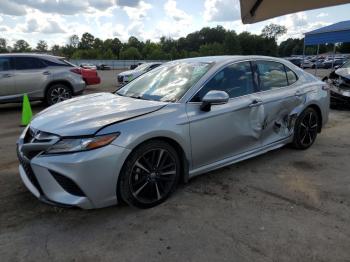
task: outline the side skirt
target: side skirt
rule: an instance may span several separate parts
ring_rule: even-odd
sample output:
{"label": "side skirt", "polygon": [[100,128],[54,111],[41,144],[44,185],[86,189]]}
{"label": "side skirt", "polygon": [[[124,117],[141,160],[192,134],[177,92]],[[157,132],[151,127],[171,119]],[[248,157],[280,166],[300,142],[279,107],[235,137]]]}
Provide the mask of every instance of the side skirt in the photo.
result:
{"label": "side skirt", "polygon": [[246,152],[242,154],[236,155],[232,157],[226,158],[222,160],[191,170],[190,170],[189,174],[189,178],[192,178],[198,175],[227,166],[247,159],[266,153],[266,152],[280,148],[287,144],[291,142],[292,137],[291,136],[289,137],[284,139],[268,145],[262,147],[251,151]]}

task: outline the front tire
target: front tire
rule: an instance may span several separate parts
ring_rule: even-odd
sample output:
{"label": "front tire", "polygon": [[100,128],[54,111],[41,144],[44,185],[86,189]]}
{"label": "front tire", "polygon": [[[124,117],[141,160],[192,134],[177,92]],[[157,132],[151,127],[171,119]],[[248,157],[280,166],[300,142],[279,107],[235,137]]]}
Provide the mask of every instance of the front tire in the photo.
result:
{"label": "front tire", "polygon": [[319,116],[315,109],[311,108],[307,108],[301,113],[296,121],[296,123],[294,129],[294,133],[293,146],[298,149],[306,149],[308,148],[315,142],[319,128]]}
{"label": "front tire", "polygon": [[71,98],[72,96],[72,92],[70,88],[65,85],[61,84],[56,84],[48,88],[46,95],[46,102],[49,106],[60,102]]}
{"label": "front tire", "polygon": [[180,159],[176,151],[171,145],[164,141],[160,140],[153,140],[143,144],[134,150],[125,162],[120,175],[119,190],[121,198],[130,205],[140,208],[150,208],[164,202],[176,188],[180,176],[181,168]]}

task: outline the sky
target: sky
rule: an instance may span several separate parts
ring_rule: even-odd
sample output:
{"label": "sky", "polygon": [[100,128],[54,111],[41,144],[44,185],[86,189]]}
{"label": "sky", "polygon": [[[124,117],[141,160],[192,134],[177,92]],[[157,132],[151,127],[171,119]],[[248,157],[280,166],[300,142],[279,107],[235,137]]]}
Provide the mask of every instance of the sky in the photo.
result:
{"label": "sky", "polygon": [[162,36],[178,38],[205,27],[213,27],[220,25],[229,30],[234,30],[238,33],[244,31],[259,34],[264,26],[271,23],[287,26],[287,34],[279,38],[279,43],[289,37],[298,38],[302,37],[304,33],[336,22],[349,20],[350,4],[314,10],[287,15],[250,25],[243,25],[240,19],[239,0],[0,0],[0,38],[8,39],[9,45],[20,39],[24,39],[34,47],[39,40],[44,40],[51,46],[55,44],[63,45],[67,43],[69,36],[76,33],[79,37],[85,32],[89,32],[95,36],[104,39],[117,37],[124,42],[131,36],[135,36],[139,39],[157,41]]}

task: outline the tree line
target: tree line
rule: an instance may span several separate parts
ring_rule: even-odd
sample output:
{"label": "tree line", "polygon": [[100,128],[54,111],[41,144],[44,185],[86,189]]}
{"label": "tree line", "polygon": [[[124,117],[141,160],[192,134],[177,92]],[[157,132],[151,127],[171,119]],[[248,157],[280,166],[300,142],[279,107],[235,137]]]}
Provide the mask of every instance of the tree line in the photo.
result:
{"label": "tree line", "polygon": [[[12,46],[8,46],[6,39],[0,37],[0,53],[17,52],[28,52],[49,53],[56,55],[63,56],[70,59],[124,59],[137,60],[141,59],[164,60],[170,60],[191,57],[214,55],[258,55],[279,56],[284,57],[294,55],[301,55],[303,52],[303,39],[296,39],[290,38],[282,42],[278,45],[276,40],[287,32],[287,28],[282,25],[271,24],[264,27],[261,34],[254,34],[247,32],[243,32],[238,34],[233,30],[227,30],[221,26],[213,28],[205,27],[200,30],[189,34],[176,40],[168,37],[161,37],[159,42],[152,42],[151,40],[141,41],[132,35],[125,43],[116,38],[103,40],[87,32],[80,37],[76,35],[70,36],[67,44],[62,46],[54,45],[50,48],[45,40],[40,40],[34,49],[26,41],[22,39],[15,42]],[[350,53],[350,44],[342,44],[337,46],[337,51],[345,53]],[[319,52],[322,53],[334,50],[332,45],[321,45]],[[306,54],[316,54],[316,46],[308,46],[306,49]]]}

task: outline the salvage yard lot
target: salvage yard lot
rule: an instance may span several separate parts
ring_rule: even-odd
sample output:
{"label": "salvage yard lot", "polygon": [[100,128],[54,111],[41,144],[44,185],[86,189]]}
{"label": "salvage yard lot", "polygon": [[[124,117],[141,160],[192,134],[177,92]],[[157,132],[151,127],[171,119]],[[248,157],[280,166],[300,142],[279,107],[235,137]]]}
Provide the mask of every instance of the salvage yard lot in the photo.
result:
{"label": "salvage yard lot", "polygon": [[[298,151],[287,147],[273,151],[261,156],[197,177],[185,185],[181,185],[171,198],[160,206],[146,210],[139,210],[123,205],[96,210],[64,209],[47,205],[40,202],[26,189],[20,180],[17,168],[18,164],[15,149],[16,140],[22,130],[19,126],[21,108],[19,104],[0,105],[0,261],[191,261],[349,261],[350,255],[350,141],[349,137],[350,125],[350,111],[332,110],[329,122],[312,147],[305,151]],[[88,88],[87,93],[115,90],[113,71],[101,72],[102,85]],[[41,103],[33,103],[33,112],[38,112],[44,108]]]}

